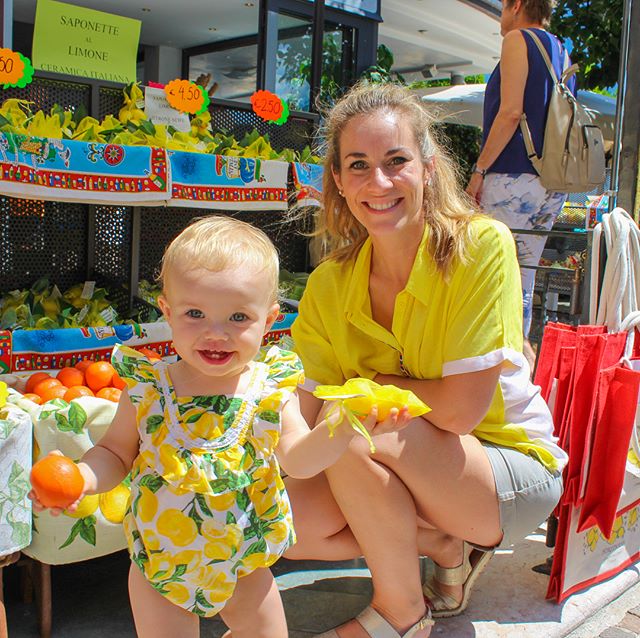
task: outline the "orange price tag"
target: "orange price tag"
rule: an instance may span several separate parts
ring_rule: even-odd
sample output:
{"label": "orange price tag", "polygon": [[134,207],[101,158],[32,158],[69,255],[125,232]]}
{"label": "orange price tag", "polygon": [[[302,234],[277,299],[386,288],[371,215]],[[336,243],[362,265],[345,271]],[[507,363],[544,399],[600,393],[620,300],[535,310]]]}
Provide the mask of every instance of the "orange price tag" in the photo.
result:
{"label": "orange price tag", "polygon": [[0,48],[0,84],[15,84],[23,77],[25,69],[24,61],[18,53],[6,48]]}
{"label": "orange price tag", "polygon": [[263,119],[269,121],[274,121],[280,118],[284,109],[284,105],[280,97],[270,91],[264,90],[258,90],[251,97],[251,102],[254,112]]}
{"label": "orange price tag", "polygon": [[205,95],[200,86],[191,81],[182,79],[177,79],[168,83],[165,87],[165,92],[167,100],[172,107],[179,111],[194,114],[201,112],[206,106],[205,99]]}

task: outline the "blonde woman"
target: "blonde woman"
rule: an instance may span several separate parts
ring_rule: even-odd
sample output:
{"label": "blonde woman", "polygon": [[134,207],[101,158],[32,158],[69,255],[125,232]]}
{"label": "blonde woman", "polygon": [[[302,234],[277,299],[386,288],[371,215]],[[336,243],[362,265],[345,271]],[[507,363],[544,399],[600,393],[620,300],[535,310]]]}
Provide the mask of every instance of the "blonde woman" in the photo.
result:
{"label": "blonde woman", "polygon": [[[333,251],[311,275],[293,329],[294,345],[304,365],[308,391],[316,383],[339,384],[354,376],[366,377],[412,390],[433,409],[423,418],[414,418],[403,431],[374,437],[377,450],[372,456],[362,441],[352,440],[348,452],[322,474],[308,480],[288,480],[299,543],[286,554],[289,558],[348,559],[363,555],[372,574],[374,595],[370,606],[355,619],[322,636],[361,638],[372,636],[425,638],[431,630],[424,618],[427,604],[436,617],[456,615],[465,609],[473,583],[496,547],[508,546],[538,527],[559,500],[566,457],[553,438],[550,414],[537,389],[530,384],[528,366],[523,354],[521,287],[513,239],[506,225],[480,215],[459,186],[450,160],[433,138],[431,119],[414,93],[396,85],[358,85],[336,104],[327,117],[323,208],[318,229]],[[301,391],[301,406],[308,422],[314,423],[322,404],[307,391]],[[419,556],[431,556],[436,566],[433,581],[420,583]]]}

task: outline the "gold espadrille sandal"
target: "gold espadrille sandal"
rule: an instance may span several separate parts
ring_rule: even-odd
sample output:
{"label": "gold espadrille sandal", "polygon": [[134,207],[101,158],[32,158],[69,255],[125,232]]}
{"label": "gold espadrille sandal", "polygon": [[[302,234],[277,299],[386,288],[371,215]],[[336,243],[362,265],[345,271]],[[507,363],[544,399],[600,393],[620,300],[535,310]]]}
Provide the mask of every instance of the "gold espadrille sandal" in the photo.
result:
{"label": "gold espadrille sandal", "polygon": [[[417,632],[434,624],[429,608],[423,617],[415,624],[407,630],[404,634],[400,635],[388,621],[370,606],[367,606],[355,619],[367,632],[371,638],[413,638]],[[339,638],[335,629],[319,634],[317,638]]]}
{"label": "gold espadrille sandal", "polygon": [[[447,568],[434,564],[435,569],[432,577],[423,584],[423,592],[432,611],[433,618],[444,618],[458,615],[466,609],[469,601],[471,590],[477,579],[493,555],[493,551],[484,552],[475,548],[468,555],[465,544],[465,557],[462,563],[456,567]],[[463,589],[462,599],[460,601],[440,591],[439,585],[455,586],[462,585]]]}

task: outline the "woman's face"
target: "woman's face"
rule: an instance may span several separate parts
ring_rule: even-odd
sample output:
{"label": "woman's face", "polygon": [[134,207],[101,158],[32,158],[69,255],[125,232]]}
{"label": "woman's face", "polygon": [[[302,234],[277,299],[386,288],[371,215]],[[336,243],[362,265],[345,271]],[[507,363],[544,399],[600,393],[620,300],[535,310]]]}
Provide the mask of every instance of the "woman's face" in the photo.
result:
{"label": "woman's face", "polygon": [[340,170],[333,169],[333,176],[353,215],[367,230],[371,237],[409,228],[421,229],[424,223],[423,204],[424,189],[429,177],[429,168],[423,163],[421,151],[406,117],[397,112],[377,111],[370,114],[356,116],[347,123],[342,132],[339,142]]}

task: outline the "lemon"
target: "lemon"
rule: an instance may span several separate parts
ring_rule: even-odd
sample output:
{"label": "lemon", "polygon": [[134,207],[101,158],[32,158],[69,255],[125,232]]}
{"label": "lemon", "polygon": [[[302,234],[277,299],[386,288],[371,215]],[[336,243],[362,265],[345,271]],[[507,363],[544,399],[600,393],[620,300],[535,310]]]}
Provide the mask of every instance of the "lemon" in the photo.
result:
{"label": "lemon", "polygon": [[91,495],[87,495],[82,498],[76,510],[72,512],[64,509],[64,513],[68,516],[74,518],[83,518],[92,515],[97,509],[99,505],[99,497],[96,493]]}
{"label": "lemon", "polygon": [[124,518],[129,500],[130,494],[130,489],[121,483],[108,492],[99,495],[99,507],[105,519],[112,523],[121,523]]}
{"label": "lemon", "polygon": [[163,584],[164,589],[167,590],[166,597],[175,604],[179,605],[184,604],[188,599],[189,601],[190,594],[189,590],[182,584],[175,582],[169,582]]}
{"label": "lemon", "polygon": [[147,523],[151,521],[156,515],[158,507],[158,501],[156,495],[148,488],[144,486],[140,486],[140,492],[141,496],[138,502],[138,514],[142,522]]}
{"label": "lemon", "polygon": [[157,521],[157,532],[170,539],[174,545],[181,547],[187,546],[193,542],[197,536],[198,532],[196,523],[179,510],[170,508],[160,514]]}

